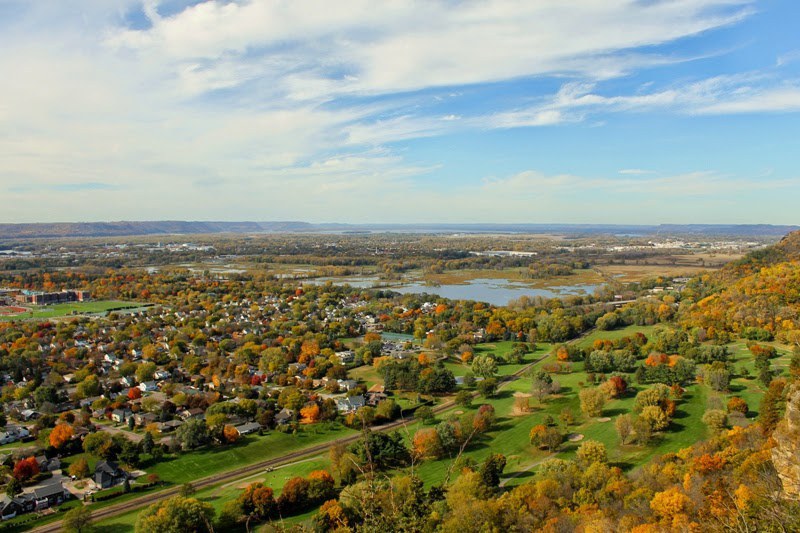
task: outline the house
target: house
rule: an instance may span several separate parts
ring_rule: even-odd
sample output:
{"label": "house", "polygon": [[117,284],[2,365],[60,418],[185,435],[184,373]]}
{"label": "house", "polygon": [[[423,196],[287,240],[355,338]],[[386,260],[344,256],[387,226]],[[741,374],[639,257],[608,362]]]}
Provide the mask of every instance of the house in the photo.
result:
{"label": "house", "polygon": [[35,456],[38,465],[41,472],[51,472],[55,470],[59,470],[61,467],[60,459],[58,457],[54,457],[49,459],[45,455]]}
{"label": "house", "polygon": [[356,395],[354,396],[349,396],[341,398],[337,398],[336,402],[337,410],[341,413],[349,413],[354,412],[358,409],[365,406],[366,403],[363,395]]}
{"label": "house", "polygon": [[234,426],[240,436],[242,436],[259,431],[261,429],[261,425],[255,422],[245,423],[240,425]]}
{"label": "house", "polygon": [[152,392],[157,390],[158,389],[157,385],[155,381],[147,381],[139,384],[139,389],[143,392]]}
{"label": "house", "polygon": [[136,382],[136,381],[135,377],[131,376],[126,376],[120,379],[120,384],[124,387],[130,387],[128,388],[135,386]]}
{"label": "house", "polygon": [[183,421],[179,420],[170,420],[159,425],[159,430],[163,433],[169,433],[174,431],[184,423]]}
{"label": "house", "polygon": [[94,480],[96,484],[102,488],[108,488],[122,483],[128,478],[128,474],[118,466],[118,464],[112,461],[100,461],[95,468]]}
{"label": "house", "polygon": [[157,422],[158,418],[154,413],[136,413],[134,416],[134,421],[137,426],[145,426],[149,424]]}
{"label": "house", "polygon": [[154,380],[159,381],[165,380],[170,378],[171,376],[170,372],[169,372],[165,370],[157,370],[154,374]]}
{"label": "house", "polygon": [[126,422],[128,418],[130,418],[133,414],[131,410],[127,408],[123,409],[116,409],[112,411],[111,417],[113,421],[118,423],[122,423]]}
{"label": "house", "polygon": [[20,416],[22,420],[27,421],[34,419],[38,417],[38,413],[35,411],[31,409],[26,409],[20,412]]}
{"label": "house", "polygon": [[0,497],[0,519],[7,520],[25,512],[24,503],[24,499],[16,497],[12,498],[5,494]]}
{"label": "house", "polygon": [[337,382],[341,390],[349,391],[357,387],[358,385],[357,381],[350,379],[338,379]]}
{"label": "house", "polygon": [[388,399],[387,393],[379,392],[366,392],[366,404],[374,407],[378,405],[382,401]]}
{"label": "house", "polygon": [[338,359],[341,364],[348,364],[354,361],[355,356],[354,351],[348,350],[344,351],[336,352],[335,355]]}
{"label": "house", "polygon": [[52,478],[49,483],[33,488],[31,494],[35,504],[35,509],[39,510],[48,508],[52,506],[62,504],[69,496],[69,492],[63,486],[60,478]]}
{"label": "house", "polygon": [[275,423],[279,425],[286,424],[294,419],[295,413],[292,409],[284,408],[275,415]]}
{"label": "house", "polygon": [[178,413],[181,419],[186,420],[193,418],[204,418],[204,411],[199,408],[193,408],[191,409],[184,409]]}

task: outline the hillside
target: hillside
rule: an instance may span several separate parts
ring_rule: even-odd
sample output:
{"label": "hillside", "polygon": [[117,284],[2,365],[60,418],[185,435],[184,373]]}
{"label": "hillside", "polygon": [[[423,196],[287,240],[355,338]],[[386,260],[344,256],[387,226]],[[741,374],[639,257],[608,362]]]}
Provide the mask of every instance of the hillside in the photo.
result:
{"label": "hillside", "polygon": [[740,335],[753,340],[777,340],[789,343],[800,342],[800,232],[792,232],[775,245],[752,253],[718,271],[701,276],[691,282],[684,293],[679,320],[687,328],[705,328],[707,337],[725,339],[733,335]]}

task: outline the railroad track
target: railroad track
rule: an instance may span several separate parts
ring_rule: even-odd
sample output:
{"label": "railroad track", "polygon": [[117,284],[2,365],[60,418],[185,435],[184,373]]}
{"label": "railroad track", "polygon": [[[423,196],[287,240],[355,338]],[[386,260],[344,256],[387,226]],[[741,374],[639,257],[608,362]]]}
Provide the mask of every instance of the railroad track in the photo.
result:
{"label": "railroad track", "polygon": [[[292,452],[276,458],[262,461],[237,469],[201,478],[192,482],[192,486],[198,490],[208,488],[218,484],[229,482],[261,472],[270,467],[274,467],[297,460],[315,456],[328,450],[331,446],[352,444],[362,438],[362,434],[355,434],[350,436],[337,439]],[[124,502],[92,510],[92,519],[94,523],[131,511],[136,510],[177,495],[181,489],[179,485]],[[549,353],[536,359],[515,372],[500,379],[498,389],[518,379],[534,366],[544,360]],[[59,533],[62,529],[62,522],[59,520],[33,528],[31,533]],[[405,427],[408,421],[403,419],[369,429],[373,431],[384,432]],[[433,408],[433,413],[439,413],[447,410],[455,406],[455,402],[451,400]],[[477,397],[478,393],[474,392],[472,397]],[[589,332],[585,332],[579,339]]]}

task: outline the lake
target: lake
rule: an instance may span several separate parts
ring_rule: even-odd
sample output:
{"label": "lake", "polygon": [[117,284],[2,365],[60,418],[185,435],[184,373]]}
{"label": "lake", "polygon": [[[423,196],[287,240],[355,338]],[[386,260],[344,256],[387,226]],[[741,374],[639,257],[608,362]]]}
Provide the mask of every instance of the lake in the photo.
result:
{"label": "lake", "polygon": [[418,282],[402,282],[390,283],[382,282],[376,277],[353,277],[351,278],[320,278],[305,280],[304,283],[321,284],[328,282],[341,285],[345,284],[360,288],[383,288],[404,294],[419,294],[423,293],[434,294],[450,299],[472,300],[485,302],[499,306],[507,305],[511,300],[517,299],[522,296],[552,298],[561,297],[569,295],[590,294],[601,286],[594,284],[583,284],[552,286],[545,288],[535,288],[523,282],[506,279],[475,278],[464,284],[453,284],[429,285]]}

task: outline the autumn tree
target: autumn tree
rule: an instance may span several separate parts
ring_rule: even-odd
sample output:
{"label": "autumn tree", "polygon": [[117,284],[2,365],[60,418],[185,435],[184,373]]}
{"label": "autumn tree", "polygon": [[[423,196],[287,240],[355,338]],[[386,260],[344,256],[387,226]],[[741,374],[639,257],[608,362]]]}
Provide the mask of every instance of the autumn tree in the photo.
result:
{"label": "autumn tree", "polygon": [[413,452],[417,457],[424,458],[437,458],[441,456],[443,452],[442,445],[437,430],[433,428],[421,428],[414,435],[412,445]]}
{"label": "autumn tree", "polygon": [[227,424],[223,426],[222,436],[225,442],[231,444],[236,442],[240,437],[240,433],[233,425]]}
{"label": "autumn tree", "polygon": [[29,457],[24,459],[20,459],[15,465],[13,470],[13,474],[16,479],[20,481],[25,481],[39,474],[40,470],[35,457]]}
{"label": "autumn tree", "polygon": [[581,444],[576,453],[576,458],[579,464],[585,466],[589,466],[595,463],[607,464],[607,453],[605,445],[597,441],[587,440]]}
{"label": "autumn tree", "polygon": [[310,424],[318,422],[320,418],[320,409],[319,405],[315,402],[310,402],[300,410],[301,423],[306,424]]}
{"label": "autumn tree", "polygon": [[616,417],[615,422],[615,429],[619,437],[622,444],[627,444],[633,432],[633,421],[631,415],[626,413]]}
{"label": "autumn tree", "polygon": [[606,395],[598,389],[594,388],[582,389],[579,393],[581,411],[588,417],[600,417],[606,401]]}
{"label": "autumn tree", "polygon": [[85,478],[90,475],[90,470],[86,458],[81,457],[71,464],[68,469],[69,474],[79,479]]}
{"label": "autumn tree", "polygon": [[61,449],[63,445],[71,439],[74,433],[73,428],[67,424],[57,424],[50,433],[49,439],[50,445],[57,449]]}

